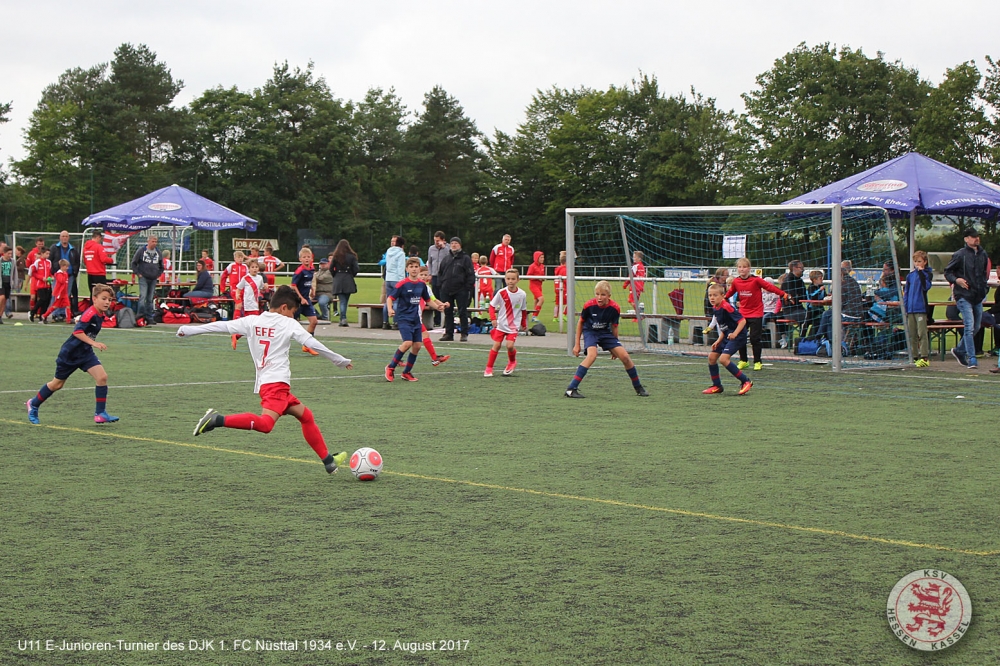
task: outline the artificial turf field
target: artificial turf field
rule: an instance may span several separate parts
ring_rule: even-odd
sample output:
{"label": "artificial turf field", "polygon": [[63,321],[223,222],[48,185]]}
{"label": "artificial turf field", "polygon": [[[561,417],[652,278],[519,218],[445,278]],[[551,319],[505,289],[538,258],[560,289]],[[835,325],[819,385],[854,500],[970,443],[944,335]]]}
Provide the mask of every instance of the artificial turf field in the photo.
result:
{"label": "artificial turf field", "polygon": [[[42,426],[28,425],[23,404],[48,378],[69,326],[5,326],[0,408],[3,461],[0,471],[0,664],[267,664],[366,663],[595,664],[993,664],[1000,660],[997,491],[998,453],[993,421],[999,397],[992,377],[929,372],[832,373],[823,367],[776,364],[757,374],[751,394],[737,398],[731,376],[724,396],[701,396],[708,382],[704,360],[646,355],[636,357],[649,399],[636,398],[621,367],[602,357],[580,388],[589,399],[570,402],[561,395],[576,363],[557,350],[523,349],[515,376],[483,379],[484,347],[440,344],[453,360],[432,369],[422,352],[415,384],[385,382],[380,375],[394,345],[367,340],[325,341],[355,362],[352,371],[294,352],[292,389],[314,412],[332,450],[375,446],[385,457],[385,472],[374,484],[326,474],[291,418],[282,419],[270,435],[221,430],[193,438],[192,426],[209,406],[227,412],[257,410],[250,355],[231,351],[226,336],[177,340],[171,327],[100,333],[109,350],[99,354],[110,376],[109,412],[123,417],[118,425],[94,426],[92,380],[79,372],[41,410]],[[962,580],[975,605],[971,630],[957,645],[932,656],[909,649],[891,634],[885,618],[886,599],[897,579],[919,568],[941,568]],[[45,641],[111,641],[111,652],[45,651]],[[213,641],[214,652],[164,652],[163,642]],[[393,647],[451,640],[464,649],[410,652]],[[355,650],[310,652],[309,640],[353,643]],[[298,641],[298,651],[257,650],[257,641]],[[117,640],[156,643],[157,651],[119,651]],[[19,641],[40,641],[41,649],[19,649]]]}

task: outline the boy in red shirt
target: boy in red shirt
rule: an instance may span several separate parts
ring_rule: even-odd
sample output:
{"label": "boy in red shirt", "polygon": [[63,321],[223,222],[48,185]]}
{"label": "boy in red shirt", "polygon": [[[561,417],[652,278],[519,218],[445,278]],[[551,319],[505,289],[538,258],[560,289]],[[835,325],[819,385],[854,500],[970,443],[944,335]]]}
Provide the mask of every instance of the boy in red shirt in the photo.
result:
{"label": "boy in red shirt", "polygon": [[[31,275],[31,270],[38,258],[39,253],[45,248],[45,238],[39,237],[35,240],[36,246],[27,254],[26,264],[29,276]],[[36,295],[36,284],[34,280],[29,280],[29,292],[30,296],[29,305],[31,309],[35,309]]]}
{"label": "boy in red shirt", "polygon": [[202,255],[201,258],[204,263],[205,269],[210,272],[214,271],[214,260],[210,256],[209,249],[203,249],[201,252]]}
{"label": "boy in red shirt", "polygon": [[274,255],[269,243],[264,249],[264,256],[261,260],[263,263],[264,273],[264,277],[266,285],[269,290],[274,289],[275,285],[276,271],[284,267],[284,263]]}
{"label": "boy in red shirt", "polygon": [[59,262],[59,271],[55,274],[54,281],[54,285],[52,289],[52,303],[41,317],[43,324],[47,324],[49,316],[53,314],[55,310],[61,309],[63,318],[65,320],[66,309],[70,307],[69,294],[69,278],[68,271],[70,264],[68,260],[62,259]]}
{"label": "boy in red shirt", "polygon": [[[564,280],[557,279],[553,281],[556,297],[556,303],[554,309],[553,321],[558,321],[560,317],[560,308],[562,308],[562,313],[565,314],[567,304],[566,295],[566,288]],[[560,265],[554,269],[554,275],[565,277],[567,273],[566,264],[566,250],[560,251]]]}
{"label": "boy in red shirt", "polygon": [[[749,339],[753,352],[754,362],[753,369],[757,371],[762,370],[761,353],[762,321],[764,313],[762,290],[768,291],[777,295],[784,300],[790,300],[789,294],[761,278],[751,274],[751,262],[746,258],[740,258],[736,263],[738,274],[723,298],[728,299],[734,294],[739,294],[739,312],[747,322],[747,326],[749,330]],[[739,351],[741,360],[736,366],[741,370],[749,366],[746,345],[744,344]]]}
{"label": "boy in red shirt", "polygon": [[223,272],[220,281],[220,293],[228,282],[228,290],[230,298],[235,298],[238,287],[243,278],[249,273],[245,263],[246,257],[242,251],[236,251],[234,254],[234,260]]}
{"label": "boy in red shirt", "polygon": [[34,263],[30,264],[28,271],[30,278],[30,287],[35,299],[31,302],[29,321],[34,322],[36,314],[40,315],[47,310],[51,296],[51,290],[50,286],[52,282],[51,267],[49,259],[49,249],[43,246],[35,252],[36,256]]}
{"label": "boy in red shirt", "polygon": [[479,257],[477,269],[476,270],[477,275],[484,276],[479,279],[479,300],[478,307],[488,307],[489,302],[493,299],[494,292],[492,277],[496,274],[488,264],[488,258],[484,255]]}
{"label": "boy in red shirt", "polygon": [[114,258],[109,256],[102,241],[102,233],[101,229],[95,229],[92,233],[91,239],[84,244],[83,253],[83,260],[86,270],[89,290],[92,292],[95,284],[106,284],[107,279],[106,266],[115,263]]}
{"label": "boy in red shirt", "polygon": [[[628,290],[628,303],[634,307],[636,303],[640,301],[644,288],[644,279],[647,275],[646,267],[643,262],[644,256],[643,252],[636,250],[633,254],[633,264],[631,267],[632,279],[626,281],[623,285],[623,289]],[[633,280],[635,285],[634,291],[631,289]]]}
{"label": "boy in red shirt", "polygon": [[[529,280],[529,287],[534,298],[534,304],[532,316],[532,321],[537,321],[541,308],[544,304],[543,285],[543,280]],[[527,276],[538,275],[545,275],[544,254],[540,251],[533,252],[533,262],[529,266],[526,272]]]}

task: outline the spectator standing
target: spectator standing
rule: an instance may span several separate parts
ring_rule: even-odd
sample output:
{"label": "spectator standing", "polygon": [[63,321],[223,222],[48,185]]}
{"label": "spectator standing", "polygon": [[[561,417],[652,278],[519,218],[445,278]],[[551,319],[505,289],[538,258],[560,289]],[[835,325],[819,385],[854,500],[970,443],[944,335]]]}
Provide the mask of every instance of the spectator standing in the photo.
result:
{"label": "spectator standing", "polygon": [[130,266],[133,273],[138,278],[139,286],[139,298],[137,316],[145,318],[147,326],[151,326],[155,324],[153,320],[153,301],[157,281],[164,271],[163,258],[158,248],[158,238],[154,235],[149,235],[145,246],[139,248],[133,256]]}
{"label": "spectator standing", "polygon": [[468,304],[474,288],[476,274],[470,258],[462,249],[462,243],[460,237],[453,237],[450,241],[450,250],[448,255],[443,261],[440,268],[441,293],[438,297],[440,301],[449,303],[444,313],[445,321],[445,334],[439,341],[454,341],[454,310],[457,305],[460,324],[460,341],[464,342],[468,341],[468,327],[469,323]]}
{"label": "spectator standing", "polygon": [[43,246],[36,254],[35,260],[29,269],[34,297],[31,303],[29,321],[34,322],[36,314],[42,314],[47,310],[51,296],[51,284],[53,280],[51,270],[51,264],[49,260],[49,249]]}
{"label": "spectator standing", "polygon": [[390,245],[385,254],[385,279],[384,283],[386,302],[383,308],[383,329],[391,328],[387,301],[390,297],[394,297],[396,284],[406,278],[406,271],[405,267],[407,258],[404,250],[405,242],[404,238],[400,236],[393,236]]}
{"label": "spectator standing", "polygon": [[974,337],[981,325],[983,308],[982,303],[988,292],[987,282],[989,273],[989,261],[986,253],[980,246],[980,237],[975,228],[969,227],[963,233],[965,246],[954,253],[944,272],[945,278],[953,287],[953,293],[964,324],[964,333],[961,341],[951,352],[961,365],[973,368],[977,367]]}
{"label": "spectator standing", "polygon": [[[30,276],[32,272],[39,255],[45,247],[45,239],[42,237],[37,237],[35,241],[35,247],[28,252],[26,260],[26,269],[24,274]],[[29,292],[30,296],[29,303],[29,309],[35,308],[37,282],[33,279],[29,279]],[[51,264],[49,268],[51,273]],[[46,254],[49,252],[46,249]]]}
{"label": "spectator standing", "polygon": [[51,246],[49,259],[53,267],[53,273],[57,272],[60,259],[66,259],[70,264],[67,272],[68,280],[68,294],[72,316],[78,315],[78,290],[77,283],[80,270],[80,250],[70,243],[70,236],[68,231],[64,230],[60,233],[59,241]]}
{"label": "spectator standing", "polygon": [[3,324],[3,315],[6,309],[6,304],[12,291],[12,285],[14,277],[16,271],[16,267],[13,256],[13,249],[5,245],[2,254],[0,254],[0,324]]}
{"label": "spectator standing", "polygon": [[[440,290],[439,272],[441,263],[448,253],[449,249],[445,233],[439,230],[435,232],[432,245],[428,249],[428,253],[427,266],[429,270],[431,278],[431,291],[438,294]],[[434,326],[440,325],[441,319],[441,312],[435,310],[433,317]]]}
{"label": "spectator standing", "polygon": [[99,228],[92,231],[91,238],[84,245],[82,257],[87,274],[88,286],[88,291],[92,293],[95,284],[107,284],[107,277],[106,266],[115,262],[114,258],[108,255],[102,241],[102,232]]}
{"label": "spectator standing", "polygon": [[[560,308],[564,313],[567,305],[566,298],[566,288],[564,280],[557,279],[553,281],[556,298],[553,320],[558,321],[560,317]],[[565,277],[567,273],[566,262],[566,251],[562,250],[559,257],[560,265],[554,269],[554,276],[561,276]]]}
{"label": "spectator standing", "polygon": [[501,243],[497,245],[491,250],[489,260],[490,265],[499,276],[495,281],[495,290],[497,292],[506,287],[504,277],[507,270],[513,267],[514,259],[514,249],[510,246],[511,238],[510,234],[505,234],[502,238]]}
{"label": "spectator standing", "polygon": [[[21,246],[16,246],[14,256],[14,275],[12,279],[11,286],[13,291],[20,292],[27,274],[27,268],[24,248]],[[6,304],[5,311],[7,318],[13,317],[13,302],[9,299]]]}
{"label": "spectator standing", "polygon": [[210,251],[207,249],[201,249],[201,259],[204,263],[205,267],[209,272],[214,271],[214,260],[210,256]]}
{"label": "spectator standing", "polygon": [[[330,262],[328,258],[320,259],[318,269],[314,276],[312,297],[315,301],[320,311],[320,318],[324,320],[330,321],[330,305],[334,300],[334,294],[333,287],[334,277],[331,271]],[[335,305],[335,310],[334,314],[337,314]]]}
{"label": "spectator standing", "polygon": [[214,287],[211,275],[204,259],[199,259],[196,263],[196,283],[194,289],[184,295],[189,298],[210,298],[214,296]]}
{"label": "spectator standing", "polygon": [[359,272],[359,266],[356,254],[346,239],[341,239],[336,247],[331,257],[331,272],[333,272],[333,292],[339,302],[339,315],[340,319],[339,326],[348,327],[347,312],[350,296],[358,291],[355,278]]}
{"label": "spectator standing", "polygon": [[420,266],[425,266],[425,262],[419,255],[419,248],[415,245],[411,245],[409,249],[408,258],[417,258]]}
{"label": "spectator standing", "polygon": [[929,367],[929,343],[927,323],[927,313],[929,308],[927,294],[932,284],[932,272],[927,266],[928,261],[927,254],[922,251],[918,251],[913,254],[913,264],[915,268],[907,277],[904,288],[905,307],[907,318],[907,326],[909,334],[912,353],[917,356],[915,363],[916,367]]}

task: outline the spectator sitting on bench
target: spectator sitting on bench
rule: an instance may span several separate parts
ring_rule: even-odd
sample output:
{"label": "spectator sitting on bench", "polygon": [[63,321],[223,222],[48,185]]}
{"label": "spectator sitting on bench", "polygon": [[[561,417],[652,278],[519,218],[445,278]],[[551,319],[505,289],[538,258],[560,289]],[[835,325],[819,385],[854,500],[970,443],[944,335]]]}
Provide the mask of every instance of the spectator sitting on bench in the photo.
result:
{"label": "spectator sitting on bench", "polygon": [[[850,274],[852,270],[852,263],[848,260],[844,260],[841,266],[841,310],[842,322],[848,323],[861,321],[864,315],[864,305],[862,292],[858,283]],[[824,312],[821,318],[818,333],[818,337],[832,340],[832,321],[833,311],[831,307]]]}
{"label": "spectator sitting on bench", "polygon": [[185,293],[186,298],[212,298],[214,294],[214,286],[212,278],[204,259],[199,259],[196,263],[196,284],[194,289]]}
{"label": "spectator sitting on bench", "polygon": [[[810,303],[806,305],[806,319],[802,325],[801,337],[805,338],[813,334],[817,334],[822,315],[824,311],[824,305]],[[826,299],[827,295],[824,283],[824,275],[822,270],[814,270],[810,272],[810,284],[807,288],[807,300],[814,301],[822,301]]]}

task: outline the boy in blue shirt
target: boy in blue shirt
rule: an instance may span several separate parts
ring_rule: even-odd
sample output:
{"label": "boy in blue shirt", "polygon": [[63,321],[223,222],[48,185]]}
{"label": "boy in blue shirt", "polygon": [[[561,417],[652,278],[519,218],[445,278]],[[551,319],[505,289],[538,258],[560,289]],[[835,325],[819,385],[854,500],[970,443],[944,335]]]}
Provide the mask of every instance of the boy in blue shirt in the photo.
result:
{"label": "boy in blue shirt", "polygon": [[719,330],[719,337],[713,345],[708,357],[710,375],[712,380],[712,386],[701,392],[705,394],[716,394],[724,391],[719,372],[719,361],[741,384],[738,395],[744,395],[752,388],[753,383],[731,359],[732,354],[737,353],[746,345],[747,335],[746,327],[747,321],[732,305],[725,300],[725,286],[712,283],[708,289],[708,297],[713,309],[714,322]]}
{"label": "boy in blue shirt", "polygon": [[106,345],[95,340],[102,327],[104,314],[109,310],[114,298],[114,292],[111,286],[96,283],[91,296],[93,305],[84,312],[77,323],[71,336],[62,346],[56,361],[56,368],[54,379],[42,386],[36,396],[26,403],[29,421],[36,426],[40,424],[38,410],[41,404],[64,386],[67,379],[77,370],[83,370],[92,376],[96,383],[96,405],[94,421],[97,425],[119,421],[119,417],[109,415],[106,410],[108,375],[94,352],[95,348],[102,351],[107,349]]}
{"label": "boy in blue shirt", "polygon": [[928,308],[927,293],[932,285],[932,271],[927,266],[928,261],[926,252],[917,250],[913,255],[914,270],[907,275],[904,288],[904,298],[908,329],[912,353],[917,356],[914,366],[924,368],[929,366],[929,345],[927,316]]}
{"label": "boy in blue shirt", "polygon": [[411,256],[406,262],[407,277],[394,285],[392,295],[388,296],[386,302],[388,317],[394,316],[403,342],[398,348],[391,362],[385,368],[385,379],[390,382],[394,381],[394,371],[401,361],[405,352],[410,351],[401,377],[407,381],[418,381],[411,373],[421,346],[422,337],[421,300],[431,308],[440,311],[444,311],[448,305],[439,301],[430,294],[426,284],[418,279],[420,268],[420,259]]}
{"label": "boy in blue shirt", "polygon": [[576,341],[573,350],[574,356],[579,356],[581,351],[581,336],[583,337],[586,356],[579,366],[564,395],[569,398],[585,398],[578,390],[579,385],[597,358],[599,347],[609,352],[612,357],[622,362],[638,396],[645,397],[649,395],[639,380],[635,366],[627,352],[618,339],[618,329],[620,317],[620,306],[610,298],[611,290],[608,281],[601,280],[595,286],[595,298],[585,304],[577,324]]}

